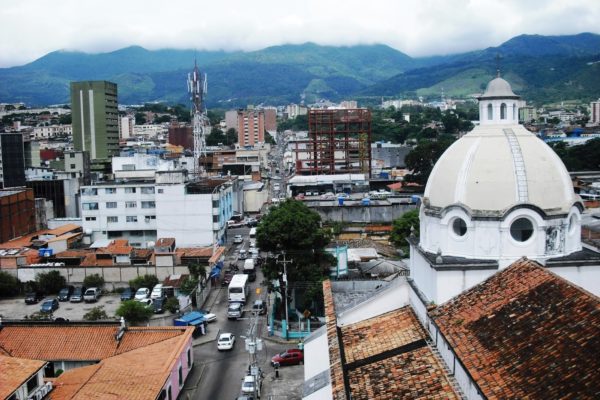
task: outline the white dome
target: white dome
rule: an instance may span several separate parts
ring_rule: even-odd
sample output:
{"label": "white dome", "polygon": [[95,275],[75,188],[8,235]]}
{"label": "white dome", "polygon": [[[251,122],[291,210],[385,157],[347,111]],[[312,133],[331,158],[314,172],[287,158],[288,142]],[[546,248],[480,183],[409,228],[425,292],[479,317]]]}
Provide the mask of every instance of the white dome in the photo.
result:
{"label": "white dome", "polygon": [[497,77],[488,83],[485,93],[479,98],[482,99],[500,98],[509,99],[516,99],[521,97],[518,96],[513,92],[510,84],[505,80],[499,77]]}
{"label": "white dome", "polygon": [[547,215],[566,214],[577,201],[568,172],[560,159],[550,147],[522,126],[514,125],[485,125],[479,126],[456,142],[443,154],[436,164],[428,180],[424,196],[424,208],[443,209],[452,205],[463,205],[475,215],[493,217],[499,217],[516,205],[526,204],[538,207]]}

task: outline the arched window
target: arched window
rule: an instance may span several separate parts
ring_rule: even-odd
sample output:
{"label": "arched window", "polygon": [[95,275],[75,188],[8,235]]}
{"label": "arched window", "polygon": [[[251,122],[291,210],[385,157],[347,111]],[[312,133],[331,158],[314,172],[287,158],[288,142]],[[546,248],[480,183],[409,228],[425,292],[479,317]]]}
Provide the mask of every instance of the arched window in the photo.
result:
{"label": "arched window", "polygon": [[500,109],[500,119],[504,120],[505,119],[507,118],[507,107],[505,103],[502,103]]}
{"label": "arched window", "polygon": [[516,103],[513,103],[513,120],[517,120],[517,114],[516,116],[517,108]]}
{"label": "arched window", "polygon": [[491,102],[487,107],[487,118],[488,120],[492,120],[493,118],[493,108]]}

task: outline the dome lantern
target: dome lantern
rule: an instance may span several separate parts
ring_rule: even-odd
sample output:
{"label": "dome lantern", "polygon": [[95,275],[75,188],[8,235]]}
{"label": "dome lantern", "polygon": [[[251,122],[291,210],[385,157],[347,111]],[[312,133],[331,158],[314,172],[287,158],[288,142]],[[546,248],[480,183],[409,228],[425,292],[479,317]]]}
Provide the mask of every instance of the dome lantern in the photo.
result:
{"label": "dome lantern", "polygon": [[509,125],[518,124],[518,110],[521,102],[520,97],[513,92],[510,84],[500,76],[498,71],[498,77],[489,82],[483,95],[478,98],[479,102],[480,120],[480,125]]}

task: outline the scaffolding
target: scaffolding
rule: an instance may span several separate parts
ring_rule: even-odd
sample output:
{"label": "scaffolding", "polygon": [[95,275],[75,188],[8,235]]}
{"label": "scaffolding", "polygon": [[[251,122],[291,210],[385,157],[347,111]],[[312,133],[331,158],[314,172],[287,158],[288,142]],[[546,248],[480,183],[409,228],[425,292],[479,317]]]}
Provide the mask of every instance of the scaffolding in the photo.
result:
{"label": "scaffolding", "polygon": [[308,115],[308,140],[296,143],[295,150],[296,155],[296,173],[303,175],[343,174],[352,173],[363,173],[370,177],[371,167],[371,114],[369,109],[356,108],[358,109],[310,109]]}

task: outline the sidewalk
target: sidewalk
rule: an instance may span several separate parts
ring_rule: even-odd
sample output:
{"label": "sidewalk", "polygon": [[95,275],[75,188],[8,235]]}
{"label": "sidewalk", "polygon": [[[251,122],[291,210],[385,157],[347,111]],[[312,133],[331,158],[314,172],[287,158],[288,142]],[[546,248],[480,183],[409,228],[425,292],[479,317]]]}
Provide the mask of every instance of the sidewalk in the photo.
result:
{"label": "sidewalk", "polygon": [[[206,330],[206,334],[193,339],[192,344],[194,347],[202,345],[216,340],[218,336],[220,331],[216,323],[207,324]],[[210,292],[204,303],[200,308],[204,310],[211,311],[215,303],[220,292],[219,288],[215,286]]]}

